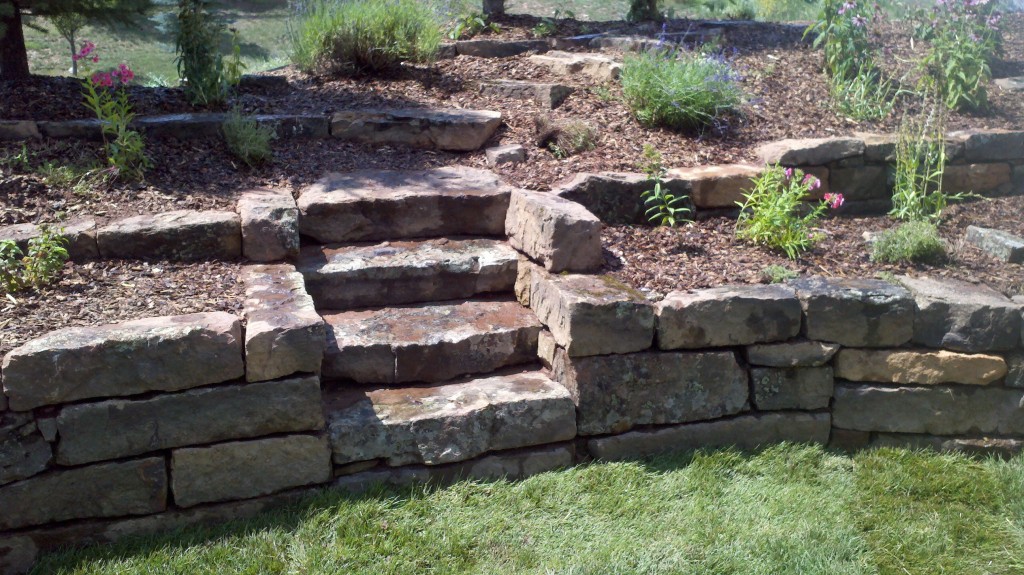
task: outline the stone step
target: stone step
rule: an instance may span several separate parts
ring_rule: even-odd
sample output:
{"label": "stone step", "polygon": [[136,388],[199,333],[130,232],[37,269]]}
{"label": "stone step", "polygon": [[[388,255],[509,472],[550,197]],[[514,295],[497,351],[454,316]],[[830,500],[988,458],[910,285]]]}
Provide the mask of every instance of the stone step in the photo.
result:
{"label": "stone step", "polygon": [[496,132],[502,122],[502,114],[496,111],[455,109],[364,109],[340,111],[332,115],[330,122],[330,133],[334,138],[368,144],[397,144],[426,149],[464,152],[478,150]]}
{"label": "stone step", "polygon": [[503,367],[533,362],[537,360],[537,343],[541,325],[534,314],[513,301],[462,301],[425,305],[392,307],[374,310],[323,313],[327,324],[327,347],[322,368],[323,379],[370,384],[388,384],[418,382],[439,382],[468,374],[487,373]]}
{"label": "stone step", "polygon": [[305,278],[307,289],[320,309],[339,310],[366,307],[461,299],[480,294],[513,291],[517,271],[517,253],[505,242],[487,239],[436,239],[434,240],[385,242],[373,245],[339,246],[309,246],[302,249],[297,267]]}
{"label": "stone step", "polygon": [[505,450],[570,440],[576,436],[575,408],[567,390],[540,371],[524,371],[461,381],[439,386],[372,390],[347,390],[326,393],[325,400],[334,464],[339,465],[378,460],[394,466],[418,463],[433,465],[464,461],[491,451]]}
{"label": "stone step", "polygon": [[300,233],[321,243],[333,243],[418,238],[450,235],[503,236],[505,218],[511,191],[496,175],[488,171],[458,166],[419,171],[364,170],[341,174],[330,174],[303,191],[298,200],[300,215]]}

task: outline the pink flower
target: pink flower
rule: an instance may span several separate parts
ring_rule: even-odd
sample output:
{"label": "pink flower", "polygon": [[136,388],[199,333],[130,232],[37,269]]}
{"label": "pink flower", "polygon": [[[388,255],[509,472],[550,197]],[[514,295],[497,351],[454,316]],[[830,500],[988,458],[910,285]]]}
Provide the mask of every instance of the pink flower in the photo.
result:
{"label": "pink flower", "polygon": [[132,80],[135,76],[133,71],[124,64],[119,64],[117,71],[114,74],[122,84],[126,84]]}
{"label": "pink flower", "polygon": [[[92,54],[96,47],[94,43],[86,41],[83,45],[79,52],[73,55],[72,58],[75,62],[86,58],[91,54]],[[93,56],[92,59],[93,63],[98,61],[98,56]]]}
{"label": "pink flower", "polygon": [[91,59],[92,62],[94,63],[98,63],[99,61],[99,57],[97,56],[93,56]]}
{"label": "pink flower", "polygon": [[801,183],[807,185],[810,190],[815,190],[821,188],[821,181],[817,178],[810,174],[805,174],[805,175]]}
{"label": "pink flower", "polygon": [[824,201],[833,209],[837,209],[844,204],[844,198],[843,194],[839,193],[829,193],[824,195]]}
{"label": "pink flower", "polygon": [[793,173],[793,169],[791,168],[785,168],[784,172],[786,179],[788,179],[792,178]]}
{"label": "pink flower", "polygon": [[104,87],[112,87],[114,82],[111,74],[106,72],[99,72],[94,74],[91,78],[92,83],[99,86]]}

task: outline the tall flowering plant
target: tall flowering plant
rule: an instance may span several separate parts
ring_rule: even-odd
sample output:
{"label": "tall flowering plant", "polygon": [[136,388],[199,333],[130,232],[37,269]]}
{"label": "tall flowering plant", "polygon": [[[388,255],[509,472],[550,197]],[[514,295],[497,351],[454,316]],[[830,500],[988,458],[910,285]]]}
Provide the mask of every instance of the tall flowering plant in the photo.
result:
{"label": "tall flowering plant", "polygon": [[[83,81],[84,104],[100,119],[105,151],[108,158],[108,174],[114,178],[118,177],[141,180],[150,163],[144,152],[144,141],[141,134],[129,127],[135,116],[128,98],[126,87],[134,78],[134,72],[126,65],[122,63],[112,71],[95,72]],[[78,62],[97,63],[101,60],[96,53],[96,45],[87,41],[73,58]]]}
{"label": "tall flowering plant", "polygon": [[988,106],[987,85],[991,77],[990,63],[1002,49],[1001,14],[991,0],[937,0],[931,11],[917,14],[920,22],[916,30],[919,36],[929,42],[929,50],[920,63],[922,74],[921,87],[935,91],[949,109],[984,109]]}
{"label": "tall flowering plant", "polygon": [[805,35],[813,32],[817,34],[813,42],[814,47],[823,47],[826,73],[839,80],[851,80],[859,74],[876,68],[873,56],[873,44],[869,30],[869,25],[874,13],[862,0],[823,0],[819,20],[808,28]]}
{"label": "tall flowering plant", "polygon": [[755,187],[745,195],[745,202],[736,202],[742,209],[736,224],[736,234],[739,239],[781,250],[791,259],[796,259],[800,253],[809,249],[822,238],[822,234],[815,230],[815,225],[828,209],[837,209],[844,204],[843,194],[825,194],[817,204],[810,204],[806,201],[821,187],[821,181],[814,176],[792,168],[783,168],[777,164],[769,167],[760,175],[752,180]]}

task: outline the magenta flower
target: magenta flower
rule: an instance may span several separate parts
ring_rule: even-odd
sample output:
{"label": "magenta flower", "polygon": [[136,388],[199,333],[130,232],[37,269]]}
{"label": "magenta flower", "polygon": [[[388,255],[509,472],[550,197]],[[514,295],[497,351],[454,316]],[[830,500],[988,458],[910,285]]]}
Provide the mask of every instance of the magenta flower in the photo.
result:
{"label": "magenta flower", "polygon": [[793,174],[793,169],[791,168],[785,168],[784,172],[786,179],[788,179],[792,178]]}
{"label": "magenta flower", "polygon": [[98,72],[93,74],[91,78],[92,83],[99,86],[108,88],[112,87],[114,83],[114,79],[111,73],[103,72]]}
{"label": "magenta flower", "polygon": [[809,190],[815,190],[821,188],[821,183],[819,179],[810,174],[805,174],[803,179],[801,183],[808,186]]}
{"label": "magenta flower", "polygon": [[844,204],[844,198],[843,194],[839,193],[828,193],[824,195],[824,201],[833,209],[837,209]]}

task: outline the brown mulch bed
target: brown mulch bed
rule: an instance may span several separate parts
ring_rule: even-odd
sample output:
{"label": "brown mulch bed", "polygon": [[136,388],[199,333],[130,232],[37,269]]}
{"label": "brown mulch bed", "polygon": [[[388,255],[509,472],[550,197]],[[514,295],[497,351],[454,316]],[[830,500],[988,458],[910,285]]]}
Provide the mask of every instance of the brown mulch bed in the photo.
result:
{"label": "brown mulch bed", "polygon": [[795,261],[787,259],[785,255],[739,241],[735,237],[735,219],[715,218],[673,228],[662,227],[620,226],[605,227],[602,235],[606,259],[605,271],[656,299],[671,291],[706,288],[730,284],[769,283],[763,270],[772,265],[782,266],[801,275],[832,277],[886,277],[903,274],[945,277],[989,285],[1008,296],[1024,294],[1024,266],[1003,262],[964,242],[967,226],[982,223],[1015,234],[1024,235],[1024,221],[1019,217],[1024,211],[1024,197],[1009,197],[969,202],[948,207],[939,229],[948,246],[950,258],[944,265],[881,264],[870,261],[870,250],[864,238],[864,232],[878,232],[894,227],[894,221],[888,217],[836,218],[822,220],[819,227],[826,239]]}
{"label": "brown mulch bed", "polygon": [[66,264],[58,282],[38,291],[31,290],[7,296],[0,295],[0,358],[12,349],[46,333],[63,327],[99,325],[149,317],[216,311],[240,312],[244,299],[243,287],[238,280],[239,264],[222,262],[182,263],[106,260],[95,262]]}

